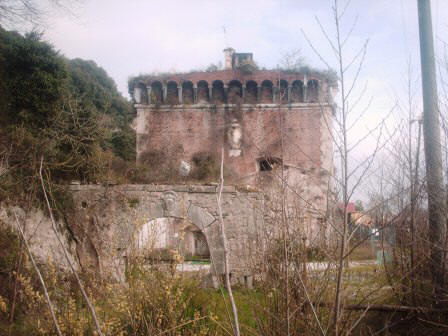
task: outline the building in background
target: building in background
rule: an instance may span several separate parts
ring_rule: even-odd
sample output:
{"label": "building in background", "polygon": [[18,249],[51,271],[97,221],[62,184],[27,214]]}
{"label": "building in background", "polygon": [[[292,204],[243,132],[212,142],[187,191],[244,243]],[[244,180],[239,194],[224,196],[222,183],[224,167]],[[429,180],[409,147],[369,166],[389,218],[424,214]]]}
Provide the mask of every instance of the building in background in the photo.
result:
{"label": "building in background", "polygon": [[279,180],[287,181],[288,202],[288,215],[299,217],[309,242],[321,235],[327,213],[330,179],[333,172],[333,152],[331,132],[333,111],[332,89],[336,86],[325,73],[314,71],[257,69],[252,53],[239,53],[228,47],[224,52],[224,70],[139,76],[131,79],[129,89],[133,97],[137,114],[135,125],[137,136],[137,159],[140,164],[151,166],[154,182],[175,183],[180,181],[202,183],[217,181],[222,147],[225,153],[224,163],[226,184],[255,187],[268,195],[278,191]]}

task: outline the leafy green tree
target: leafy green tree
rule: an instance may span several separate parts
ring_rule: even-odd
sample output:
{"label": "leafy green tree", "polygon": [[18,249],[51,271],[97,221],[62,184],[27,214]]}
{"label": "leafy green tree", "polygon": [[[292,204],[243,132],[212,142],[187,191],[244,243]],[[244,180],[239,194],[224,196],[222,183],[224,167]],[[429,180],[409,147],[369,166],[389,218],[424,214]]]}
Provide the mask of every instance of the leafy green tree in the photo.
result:
{"label": "leafy green tree", "polygon": [[48,43],[42,42],[40,34],[32,32],[23,36],[15,32],[7,32],[0,27],[0,73],[1,79],[0,90],[1,94],[0,101],[1,110],[0,121],[3,125],[24,123],[35,128],[43,127],[54,112],[55,106],[61,98],[64,92],[68,76],[64,60]]}
{"label": "leafy green tree", "polygon": [[34,32],[22,36],[16,32],[10,32],[0,28],[0,200],[12,195],[19,199],[24,195],[34,195],[39,188],[36,173],[39,167],[41,157],[44,157],[46,170],[53,181],[62,184],[74,179],[95,182],[107,181],[124,175],[135,166],[135,135],[130,126],[134,111],[130,103],[120,95],[114,82],[103,69],[93,62],[79,59],[69,60],[60,55],[51,45],[41,39],[41,35]]}
{"label": "leafy green tree", "polygon": [[101,144],[103,149],[111,149],[114,154],[125,160],[131,161],[135,159],[135,137],[134,132],[129,126],[135,112],[129,102],[124,99],[118,91],[114,82],[101,67],[97,66],[94,61],[86,61],[79,59],[69,60],[70,79],[70,86],[73,96],[80,102],[82,109],[92,117],[104,116],[103,123],[109,131]]}

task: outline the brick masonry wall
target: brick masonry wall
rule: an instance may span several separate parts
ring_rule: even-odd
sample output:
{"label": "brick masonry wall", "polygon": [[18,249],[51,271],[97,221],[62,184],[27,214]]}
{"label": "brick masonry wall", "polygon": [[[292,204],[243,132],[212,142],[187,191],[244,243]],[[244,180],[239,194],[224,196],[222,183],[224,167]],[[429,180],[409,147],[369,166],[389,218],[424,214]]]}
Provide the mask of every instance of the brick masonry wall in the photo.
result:
{"label": "brick masonry wall", "polygon": [[[180,148],[182,155],[176,159],[191,162],[195,153],[206,152],[217,156],[223,145],[226,150],[225,166],[233,172],[233,177],[240,180],[255,173],[257,169],[256,160],[266,156],[271,157],[284,158],[285,165],[302,168],[306,170],[313,168],[317,170],[331,168],[323,165],[323,161],[328,161],[322,156],[331,156],[333,153],[321,153],[322,142],[331,140],[325,139],[322,133],[322,120],[321,105],[302,104],[298,106],[276,108],[265,105],[244,105],[240,107],[235,106],[213,107],[209,105],[191,107],[185,106],[161,107],[139,106],[136,126],[138,143],[137,152],[140,159],[144,153],[156,150],[167,151],[171,148]],[[239,157],[229,157],[230,144],[227,133],[229,127],[235,118],[242,128],[242,151]],[[280,127],[283,123],[283,156],[281,143]],[[330,115],[329,107],[324,107],[325,114]]]}

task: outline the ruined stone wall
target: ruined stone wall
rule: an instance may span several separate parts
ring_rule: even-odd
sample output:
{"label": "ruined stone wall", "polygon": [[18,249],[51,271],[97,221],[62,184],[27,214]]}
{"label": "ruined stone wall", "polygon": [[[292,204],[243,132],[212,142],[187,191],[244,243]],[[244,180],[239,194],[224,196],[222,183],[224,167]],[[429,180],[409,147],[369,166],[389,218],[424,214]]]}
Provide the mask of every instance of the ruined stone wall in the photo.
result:
{"label": "ruined stone wall", "polygon": [[[61,247],[53,230],[51,220],[43,210],[34,208],[26,212],[22,207],[5,204],[0,204],[0,227],[8,227],[17,232],[17,236],[20,237],[17,228],[17,224],[20,225],[31,248],[33,253],[37,258],[39,263],[52,263],[62,269],[70,271],[70,267],[66,260]],[[65,248],[69,253],[70,259],[75,268],[79,267],[76,255],[76,242],[68,230],[66,223],[61,219],[56,221],[57,231],[63,243]]]}
{"label": "ruined stone wall", "polygon": [[[58,232],[75,268],[98,273],[102,276],[124,281],[127,258],[136,253],[135,248],[139,248],[137,240],[142,227],[151,220],[163,218],[170,218],[193,225],[204,234],[211,258],[212,264],[209,271],[216,276],[224,273],[224,263],[223,244],[217,210],[217,186],[159,185],[120,185],[112,186],[90,185],[72,185],[70,189],[74,200],[74,211],[66,214],[66,220],[58,220],[57,224]],[[222,195],[222,209],[225,229],[228,241],[230,271],[236,282],[242,277],[251,275],[261,262],[265,244],[263,197],[260,193],[238,190],[234,187],[225,186]],[[64,257],[62,249],[53,231],[50,218],[40,210],[36,209],[26,212],[19,207],[0,205],[0,225],[6,225],[16,230],[16,215],[30,244],[32,252],[40,263],[52,262],[58,267],[69,271],[69,266]]]}
{"label": "ruined stone wall", "polygon": [[[148,222],[158,219],[173,219],[177,222],[193,226],[204,235],[213,264],[209,271],[218,276],[224,272],[223,244],[217,208],[217,196],[218,186],[204,185],[117,185],[113,186],[91,185],[71,185],[70,189],[74,202],[74,208],[65,214],[65,220],[60,219],[57,223],[58,230],[76,268],[98,272],[105,277],[111,277],[123,281],[128,259],[141,247],[138,240],[142,229]],[[281,233],[282,228],[279,216],[281,194],[277,187],[264,192],[252,191],[227,185],[223,190],[222,199],[222,209],[225,229],[228,240],[230,272],[235,279],[245,278],[263,269],[264,256]],[[0,224],[15,228],[15,213],[24,228],[33,252],[40,262],[52,261],[58,266],[69,269],[52,228],[50,219],[40,209],[26,212],[19,208],[8,206],[0,206]],[[296,230],[291,226],[293,234],[300,239],[303,233],[311,237],[320,231],[313,226],[311,218],[294,206],[294,202],[301,199],[288,192],[291,198],[288,202],[287,216],[291,223],[297,221],[302,229]],[[175,236],[176,230],[168,233]]]}
{"label": "ruined stone wall", "polygon": [[[77,241],[76,252],[82,267],[87,269],[90,265],[105,274],[112,274],[117,278],[123,277],[127,256],[131,253],[140,230],[145,223],[158,218],[175,218],[189,222],[201,230],[205,235],[213,264],[211,271],[219,274],[224,272],[222,239],[217,211],[217,186],[125,185],[106,187],[95,185],[72,186],[76,211],[69,224]],[[230,270],[236,277],[250,274],[256,263],[263,246],[263,196],[258,192],[239,191],[234,187],[226,186],[223,191],[222,208],[226,233],[228,239]]]}

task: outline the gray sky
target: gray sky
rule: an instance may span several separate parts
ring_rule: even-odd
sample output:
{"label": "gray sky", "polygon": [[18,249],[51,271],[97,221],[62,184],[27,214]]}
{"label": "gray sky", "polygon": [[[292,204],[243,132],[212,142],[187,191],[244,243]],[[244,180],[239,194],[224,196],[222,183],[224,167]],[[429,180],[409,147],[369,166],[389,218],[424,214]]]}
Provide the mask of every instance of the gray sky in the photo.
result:
{"label": "gray sky", "polygon": [[[324,67],[309,47],[301,33],[303,29],[323,55],[333,64],[328,46],[319,30],[314,16],[319,18],[331,35],[334,30],[331,16],[331,1],[327,0],[248,0],[242,1],[224,0],[220,1],[200,0],[185,1],[137,0],[85,0],[85,6],[77,11],[79,18],[75,20],[62,16],[51,20],[44,36],[69,58],[79,57],[94,60],[114,78],[120,91],[127,95],[127,77],[153,71],[185,71],[202,68],[223,59],[222,50],[228,45],[242,52],[253,52],[256,61],[261,67],[274,68],[284,53],[300,49],[307,62],[313,67]],[[386,96],[390,96],[391,88],[398,90],[397,83],[401,83],[406,71],[406,63],[410,57],[418,71],[418,38],[416,0],[353,0],[345,19],[344,27],[348,29],[358,15],[358,24],[347,49],[349,53],[357,48],[366,38],[371,39],[362,79],[368,79],[372,92],[377,94],[383,91]],[[433,0],[433,17],[435,34],[438,38],[448,41],[448,0]],[[224,37],[223,25],[227,32]]]}

